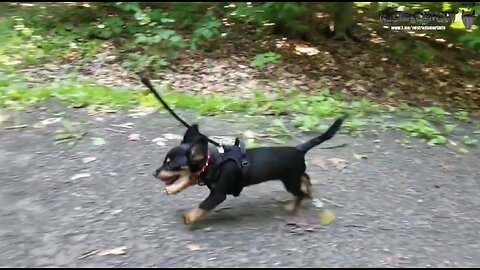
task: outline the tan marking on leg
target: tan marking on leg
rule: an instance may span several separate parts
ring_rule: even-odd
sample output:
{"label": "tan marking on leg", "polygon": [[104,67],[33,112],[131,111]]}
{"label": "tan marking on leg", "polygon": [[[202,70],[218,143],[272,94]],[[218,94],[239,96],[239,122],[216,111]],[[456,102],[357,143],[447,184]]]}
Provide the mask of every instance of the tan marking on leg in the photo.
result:
{"label": "tan marking on leg", "polygon": [[287,212],[291,213],[295,213],[298,209],[300,205],[302,200],[298,197],[294,197],[296,198],[293,200],[288,201],[284,206],[284,210]]}
{"label": "tan marking on leg", "polygon": [[198,221],[206,212],[206,211],[199,208],[196,208],[184,214],[183,217],[184,223],[188,225],[192,224]]}
{"label": "tan marking on leg", "polygon": [[308,175],[305,174],[301,176],[301,180],[303,184],[304,183],[306,188],[305,192],[307,196],[309,199],[313,199],[313,191],[312,184]]}
{"label": "tan marking on leg", "polygon": [[184,175],[186,176],[182,176],[176,183],[166,187],[165,190],[167,195],[175,195],[191,186],[197,184],[195,183],[197,182],[188,175]]}

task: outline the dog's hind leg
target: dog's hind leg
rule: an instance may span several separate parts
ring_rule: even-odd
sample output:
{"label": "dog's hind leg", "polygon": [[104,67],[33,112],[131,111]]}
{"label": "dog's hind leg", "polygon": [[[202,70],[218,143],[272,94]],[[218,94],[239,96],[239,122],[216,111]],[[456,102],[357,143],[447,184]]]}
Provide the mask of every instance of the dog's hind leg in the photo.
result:
{"label": "dog's hind leg", "polygon": [[304,173],[301,177],[302,182],[305,186],[306,190],[305,191],[306,194],[309,199],[313,199],[313,190],[311,181],[309,175],[306,173]]}
{"label": "dog's hind leg", "polygon": [[298,210],[298,208],[301,204],[301,203],[304,198],[310,196],[303,191],[301,189],[302,178],[297,176],[298,177],[294,177],[283,179],[282,180],[282,181],[287,191],[293,195],[294,195],[294,199],[288,202],[284,207],[284,208],[287,212],[294,213]]}

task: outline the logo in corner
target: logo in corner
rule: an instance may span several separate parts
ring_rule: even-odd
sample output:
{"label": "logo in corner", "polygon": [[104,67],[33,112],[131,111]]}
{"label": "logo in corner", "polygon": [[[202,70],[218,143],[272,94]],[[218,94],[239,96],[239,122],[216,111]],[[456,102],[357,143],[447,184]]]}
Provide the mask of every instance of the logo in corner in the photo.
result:
{"label": "logo in corner", "polygon": [[474,23],[475,19],[475,9],[471,12],[465,12],[463,9],[462,14],[462,21],[464,25],[467,30],[471,30],[472,27]]}

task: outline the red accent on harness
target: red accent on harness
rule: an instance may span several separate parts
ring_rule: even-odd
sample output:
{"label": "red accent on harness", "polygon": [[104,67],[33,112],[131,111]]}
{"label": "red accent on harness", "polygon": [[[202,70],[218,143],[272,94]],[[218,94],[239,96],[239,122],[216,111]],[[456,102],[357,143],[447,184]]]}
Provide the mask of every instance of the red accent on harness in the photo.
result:
{"label": "red accent on harness", "polygon": [[197,173],[196,172],[197,177],[200,177],[205,171],[209,165],[210,163],[210,156],[208,156],[206,163],[204,165],[201,170]]}

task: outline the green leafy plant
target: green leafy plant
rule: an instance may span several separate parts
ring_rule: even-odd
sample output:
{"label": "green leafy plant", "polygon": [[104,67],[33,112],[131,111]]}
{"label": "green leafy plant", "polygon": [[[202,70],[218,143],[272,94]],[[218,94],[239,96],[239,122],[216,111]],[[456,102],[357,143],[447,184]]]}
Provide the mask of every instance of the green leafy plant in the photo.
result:
{"label": "green leafy plant", "polygon": [[257,67],[260,69],[264,69],[267,65],[272,64],[280,63],[282,58],[281,55],[273,52],[269,52],[267,53],[259,54],[255,56],[255,57],[251,63],[252,66]]}
{"label": "green leafy plant", "polygon": [[437,144],[445,144],[447,141],[445,137],[426,120],[422,119],[417,119],[410,122],[404,123],[398,126],[401,129],[409,133],[410,136],[415,137],[419,137],[424,138],[429,140],[428,143],[432,145]]}
{"label": "green leafy plant", "polygon": [[123,67],[134,71],[138,73],[142,72],[146,70],[150,67],[164,67],[168,65],[168,61],[165,59],[157,55],[143,55],[139,53],[131,53],[128,55],[128,59],[124,62],[122,64]]}
{"label": "green leafy plant", "polygon": [[435,120],[438,121],[444,121],[446,116],[446,115],[450,114],[446,112],[446,111],[439,107],[427,107],[429,108],[425,108],[424,111]]}
{"label": "green leafy plant", "polygon": [[448,133],[450,133],[454,131],[457,126],[458,125],[452,124],[446,124],[444,128],[445,128],[445,132]]}
{"label": "green leafy plant", "polygon": [[309,115],[298,115],[294,118],[293,122],[300,130],[305,131],[310,131],[317,130],[319,127],[319,118],[315,116]]}
{"label": "green leafy plant", "polygon": [[457,119],[467,122],[470,122],[469,113],[465,111],[459,111],[454,114]]}
{"label": "green leafy plant", "polygon": [[417,60],[421,62],[429,62],[433,60],[435,56],[435,52],[434,50],[431,46],[424,42],[417,42],[412,52],[412,56]]}
{"label": "green leafy plant", "polygon": [[122,33],[124,29],[124,23],[122,19],[117,17],[112,17],[107,19],[103,22],[95,25],[91,27],[90,28],[88,32],[92,37],[95,37],[103,39],[109,39]]}
{"label": "green leafy plant", "polygon": [[360,131],[364,130],[364,128],[367,124],[367,122],[356,117],[353,118],[345,122],[344,126],[349,132],[352,136],[357,136],[359,132]]}
{"label": "green leafy plant", "polygon": [[205,18],[204,22],[194,31],[191,40],[190,48],[193,50],[198,50],[196,49],[200,46],[210,50],[218,46],[218,38],[220,35],[220,29],[221,23],[210,11]]}
{"label": "green leafy plant", "polygon": [[470,146],[476,145],[478,142],[478,140],[477,139],[473,139],[466,135],[462,137],[463,141],[464,144]]}
{"label": "green leafy plant", "polygon": [[480,48],[480,31],[478,30],[476,31],[470,32],[465,34],[459,38],[459,41],[465,44],[471,49],[475,50],[479,50]]}

